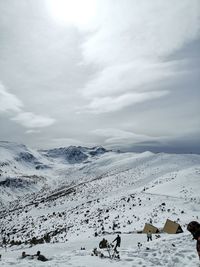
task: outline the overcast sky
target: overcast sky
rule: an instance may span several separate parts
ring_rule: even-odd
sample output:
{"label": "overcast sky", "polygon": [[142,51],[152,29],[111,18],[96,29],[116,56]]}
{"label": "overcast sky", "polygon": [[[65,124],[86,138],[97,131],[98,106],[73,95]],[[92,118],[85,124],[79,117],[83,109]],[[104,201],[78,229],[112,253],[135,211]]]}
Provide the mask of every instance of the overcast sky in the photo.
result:
{"label": "overcast sky", "polygon": [[100,145],[110,148],[117,148],[140,151],[146,150],[176,152],[200,152],[200,0],[194,0],[51,0],[0,0],[0,140],[6,140],[24,143],[32,147],[40,148],[74,145],[83,145],[87,146]]}

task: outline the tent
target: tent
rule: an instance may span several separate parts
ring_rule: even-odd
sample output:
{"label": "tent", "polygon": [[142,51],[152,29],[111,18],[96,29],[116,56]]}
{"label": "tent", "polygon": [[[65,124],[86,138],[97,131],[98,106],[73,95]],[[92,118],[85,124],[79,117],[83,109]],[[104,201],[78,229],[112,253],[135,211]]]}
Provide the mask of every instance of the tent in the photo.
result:
{"label": "tent", "polygon": [[173,234],[182,233],[183,231],[180,225],[177,223],[168,219],[167,220],[164,226],[163,231],[169,234]]}
{"label": "tent", "polygon": [[159,233],[159,229],[156,227],[150,224],[147,223],[146,222],[143,230],[142,233],[149,233],[147,232],[151,231],[151,233]]}

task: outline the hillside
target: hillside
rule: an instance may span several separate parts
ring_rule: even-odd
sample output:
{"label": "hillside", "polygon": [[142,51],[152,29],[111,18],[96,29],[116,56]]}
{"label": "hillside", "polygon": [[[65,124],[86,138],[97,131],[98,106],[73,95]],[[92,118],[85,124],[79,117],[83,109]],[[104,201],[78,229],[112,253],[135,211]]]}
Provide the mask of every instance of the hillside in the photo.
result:
{"label": "hillside", "polygon": [[[0,222],[1,232],[0,243],[4,235],[9,241],[9,248],[7,254],[2,249],[1,253],[5,256],[2,262],[5,266],[10,266],[16,257],[24,249],[31,253],[39,248],[52,258],[51,265],[64,266],[69,260],[72,266],[102,266],[102,259],[98,259],[90,256],[92,250],[104,236],[111,242],[118,231],[122,235],[121,262],[112,261],[112,266],[121,266],[125,264],[129,266],[193,266],[198,263],[195,248],[195,242],[191,240],[191,235],[186,231],[186,226],[190,220],[199,220],[200,210],[200,156],[189,154],[167,154],[163,153],[155,154],[150,152],[138,153],[119,153],[108,151],[101,147],[88,148],[82,147],[70,147],[39,151],[35,151],[24,146],[0,141],[0,193],[1,197]],[[150,244],[146,245],[146,236],[137,232],[143,229],[145,223],[151,221],[157,228],[162,229],[167,218],[179,223],[185,232],[178,235],[168,235],[163,233],[159,239],[154,239]],[[16,266],[32,266],[33,260],[23,262],[19,260]],[[43,242],[47,235],[50,239],[50,243],[41,244],[30,248],[30,244]],[[103,264],[111,267],[111,261],[104,259]],[[139,251],[136,242],[142,242],[143,246]],[[84,251],[80,251],[80,247],[86,247]],[[34,266],[40,266],[35,260]],[[169,252],[172,256],[169,259]]]}

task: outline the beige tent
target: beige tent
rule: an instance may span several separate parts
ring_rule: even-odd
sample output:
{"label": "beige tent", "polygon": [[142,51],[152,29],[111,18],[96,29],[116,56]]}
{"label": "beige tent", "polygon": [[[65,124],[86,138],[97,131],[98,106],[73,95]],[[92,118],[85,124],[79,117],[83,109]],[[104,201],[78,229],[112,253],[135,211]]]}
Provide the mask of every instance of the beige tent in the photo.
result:
{"label": "beige tent", "polygon": [[151,231],[151,233],[159,233],[159,229],[152,225],[147,223],[146,222],[143,230],[142,233],[149,233],[147,232]]}
{"label": "beige tent", "polygon": [[183,231],[180,225],[177,223],[168,219],[167,220],[164,226],[163,231],[169,234],[173,234],[182,233]]}

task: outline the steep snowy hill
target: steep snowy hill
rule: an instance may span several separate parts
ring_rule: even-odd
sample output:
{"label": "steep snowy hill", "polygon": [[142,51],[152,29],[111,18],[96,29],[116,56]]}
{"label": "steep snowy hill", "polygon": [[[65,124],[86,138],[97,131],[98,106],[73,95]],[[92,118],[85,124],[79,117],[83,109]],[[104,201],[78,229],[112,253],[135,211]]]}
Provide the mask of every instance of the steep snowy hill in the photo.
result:
{"label": "steep snowy hill", "polygon": [[37,192],[46,188],[55,187],[55,184],[59,184],[61,181],[68,184],[74,181],[74,178],[68,179],[67,176],[68,173],[73,174],[76,169],[80,167],[75,166],[76,164],[90,162],[90,159],[94,160],[108,151],[102,147],[95,147],[91,148],[70,146],[71,147],[58,148],[47,150],[36,151],[25,146],[26,145],[9,142],[0,141],[0,191],[1,195],[0,200],[0,205],[3,205],[12,200],[16,200],[18,196],[22,197],[24,195],[31,192]]}
{"label": "steep snowy hill", "polygon": [[[99,148],[70,147],[36,152],[21,145],[1,143],[0,149],[1,157],[1,162],[6,164],[1,166],[0,186],[2,202],[0,213],[1,240],[5,236],[10,246],[9,251],[14,250],[14,253],[5,254],[4,266],[12,266],[12,257],[18,255],[20,249],[27,249],[31,245],[41,243],[39,247],[46,252],[48,257],[52,257],[50,251],[56,252],[48,266],[66,266],[69,260],[72,266],[102,266],[102,263],[106,266],[148,266],[193,266],[197,261],[195,250],[191,251],[192,242],[190,234],[186,232],[186,226],[190,220],[199,220],[200,210],[200,155],[184,154],[180,155],[163,153],[155,154],[150,152],[140,153],[118,153]],[[117,262],[106,259],[93,259],[90,255],[93,247],[97,247],[100,239],[105,235],[111,242],[117,232],[122,234],[121,261]],[[185,233],[170,237],[162,232],[160,238],[155,240],[150,244],[146,244],[145,236],[137,233],[143,229],[145,223],[151,221],[159,230],[163,228],[166,219],[179,222]],[[23,262],[19,260],[16,266],[39,266],[36,260]],[[6,177],[14,178],[21,177],[21,187],[6,181]],[[35,183],[26,185],[24,177],[25,176],[35,175]],[[138,251],[137,244],[140,240],[143,244],[142,250]],[[179,249],[179,243],[184,241],[183,250]],[[47,168],[36,168],[39,163]],[[82,246],[86,247],[86,251],[79,251]],[[39,248],[30,248],[31,253]],[[174,255],[170,259],[168,253]],[[6,255],[11,258],[6,260]]]}
{"label": "steep snowy hill", "polygon": [[25,145],[8,142],[1,141],[0,144],[0,206],[10,201],[14,200],[18,196],[24,195],[24,194],[40,190],[46,180],[46,170],[52,167],[47,160],[41,156],[38,152],[28,148]]}

